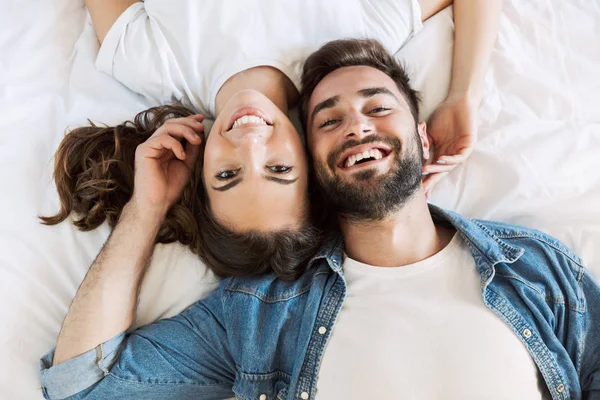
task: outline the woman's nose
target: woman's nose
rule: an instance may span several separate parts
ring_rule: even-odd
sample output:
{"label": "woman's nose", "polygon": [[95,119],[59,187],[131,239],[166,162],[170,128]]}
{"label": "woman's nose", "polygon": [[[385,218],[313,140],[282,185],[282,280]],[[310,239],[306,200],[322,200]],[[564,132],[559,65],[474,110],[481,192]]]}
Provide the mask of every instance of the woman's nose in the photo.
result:
{"label": "woman's nose", "polygon": [[273,133],[273,128],[269,126],[264,127],[248,128],[237,128],[225,133],[227,140],[237,147],[242,146],[248,146],[252,147],[256,145],[264,145],[269,141]]}

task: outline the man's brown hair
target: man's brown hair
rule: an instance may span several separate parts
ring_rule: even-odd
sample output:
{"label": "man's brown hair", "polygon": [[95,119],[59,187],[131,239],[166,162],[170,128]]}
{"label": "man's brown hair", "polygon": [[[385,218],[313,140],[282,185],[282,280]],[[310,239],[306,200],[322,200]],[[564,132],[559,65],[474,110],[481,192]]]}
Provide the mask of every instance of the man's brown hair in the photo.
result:
{"label": "man's brown hair", "polygon": [[408,75],[403,67],[378,41],[371,39],[342,39],[328,42],[309,56],[304,66],[301,80],[302,84],[302,89],[300,97],[300,116],[302,125],[306,133],[308,113],[308,104],[312,93],[321,80],[330,73],[340,68],[354,66],[367,66],[375,68],[388,75],[396,84],[399,90],[405,97],[415,121],[418,121],[419,103],[418,93],[410,87]]}

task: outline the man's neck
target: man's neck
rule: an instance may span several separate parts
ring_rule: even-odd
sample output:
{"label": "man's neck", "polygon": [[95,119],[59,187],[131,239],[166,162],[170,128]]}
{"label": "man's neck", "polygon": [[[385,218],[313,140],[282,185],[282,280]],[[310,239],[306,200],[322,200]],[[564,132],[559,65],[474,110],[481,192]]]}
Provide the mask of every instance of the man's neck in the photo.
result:
{"label": "man's neck", "polygon": [[437,253],[447,246],[454,234],[455,230],[435,225],[428,207],[424,193],[420,189],[415,196],[400,210],[381,221],[373,222],[349,221],[341,219],[340,224],[345,246],[345,252],[350,258],[369,265],[384,267],[397,267],[412,264],[430,257]]}
{"label": "man's neck", "polygon": [[294,105],[298,98],[298,91],[294,85],[287,76],[277,69],[266,66],[260,66],[245,70],[234,75],[227,80],[220,89],[216,97],[216,113],[215,118],[217,117],[229,99],[236,93],[242,90],[255,90],[260,92],[271,100],[280,109],[287,114],[290,106]]}

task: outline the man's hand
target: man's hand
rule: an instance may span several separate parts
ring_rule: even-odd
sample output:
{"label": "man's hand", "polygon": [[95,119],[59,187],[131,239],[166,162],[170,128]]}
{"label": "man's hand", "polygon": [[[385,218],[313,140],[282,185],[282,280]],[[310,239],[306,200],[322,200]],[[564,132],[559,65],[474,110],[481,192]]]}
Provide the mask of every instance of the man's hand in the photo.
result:
{"label": "man's hand", "polygon": [[[132,200],[141,208],[155,211],[164,214],[177,201],[188,182],[197,162],[201,140],[200,134],[204,131],[201,121],[205,118],[201,115],[195,115],[191,117],[171,119],[166,122],[145,142],[137,147],[135,157],[135,167],[134,190]],[[186,140],[185,151],[181,142],[182,138]]]}
{"label": "man's hand", "polygon": [[432,156],[432,163],[424,166],[423,171],[426,176],[423,183],[427,194],[431,193],[431,189],[444,177],[458,165],[466,160],[472,151],[477,139],[477,129],[476,120],[477,114],[476,107],[467,96],[457,95],[451,95],[435,110],[429,122],[428,131],[430,141],[433,145]]}

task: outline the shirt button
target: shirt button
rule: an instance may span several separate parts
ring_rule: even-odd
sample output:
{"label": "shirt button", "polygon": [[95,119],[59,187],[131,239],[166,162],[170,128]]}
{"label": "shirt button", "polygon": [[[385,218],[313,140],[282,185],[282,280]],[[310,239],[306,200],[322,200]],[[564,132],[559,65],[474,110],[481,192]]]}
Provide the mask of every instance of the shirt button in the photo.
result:
{"label": "shirt button", "polygon": [[523,331],[523,335],[526,337],[524,338],[530,338],[532,336],[532,332],[528,329],[526,329]]}
{"label": "shirt button", "polygon": [[326,333],[327,331],[327,329],[323,326],[322,326],[318,329],[318,333],[322,335]]}
{"label": "shirt button", "polygon": [[559,393],[562,393],[564,391],[565,387],[563,384],[561,384],[556,387],[558,388],[556,388]]}
{"label": "shirt button", "polygon": [[306,392],[302,392],[301,394],[301,398],[304,400],[305,400],[309,399],[309,394]]}
{"label": "shirt button", "polygon": [[261,394],[259,398],[261,400],[266,400],[267,398],[266,394]]}

